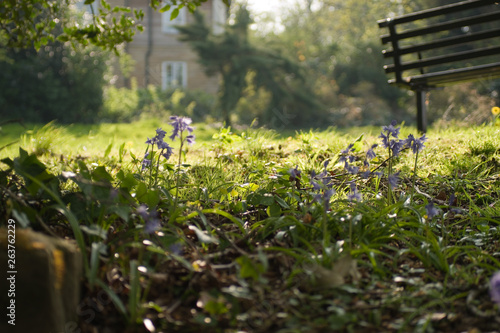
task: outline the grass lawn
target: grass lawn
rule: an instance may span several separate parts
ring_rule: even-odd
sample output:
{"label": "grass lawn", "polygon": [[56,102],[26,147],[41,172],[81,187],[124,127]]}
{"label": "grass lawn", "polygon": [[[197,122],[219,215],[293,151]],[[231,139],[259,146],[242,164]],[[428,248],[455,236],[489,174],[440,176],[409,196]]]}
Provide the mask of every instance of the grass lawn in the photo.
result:
{"label": "grass lawn", "polygon": [[[4,198],[0,208],[2,216],[25,216],[22,222],[39,231],[75,238],[85,258],[82,304],[90,304],[104,284],[114,299],[99,308],[92,319],[79,317],[81,331],[182,332],[492,332],[500,327],[499,307],[491,300],[489,281],[500,268],[500,134],[500,128],[492,126],[431,130],[423,141],[414,128],[396,127],[280,133],[262,129],[250,129],[233,134],[227,129],[195,123],[196,144],[169,140],[173,127],[155,120],[130,124],[20,126],[16,124],[3,125],[0,135],[0,155],[4,160],[0,191]],[[168,133],[160,135],[153,146],[145,144],[159,126]],[[171,144],[173,154],[168,160],[162,155],[170,152],[162,143]]]}

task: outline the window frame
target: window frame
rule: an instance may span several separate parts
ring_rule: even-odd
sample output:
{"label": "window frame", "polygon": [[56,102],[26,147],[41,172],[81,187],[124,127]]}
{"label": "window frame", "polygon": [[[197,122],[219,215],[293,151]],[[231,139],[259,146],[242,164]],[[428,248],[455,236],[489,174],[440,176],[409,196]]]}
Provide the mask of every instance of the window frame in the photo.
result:
{"label": "window frame", "polygon": [[[165,90],[173,88],[187,88],[187,63],[183,61],[172,61],[163,61],[161,64],[161,78],[162,90]],[[169,81],[168,68],[169,64],[172,69],[171,79]],[[182,82],[177,83],[177,77],[180,70],[181,80]]]}

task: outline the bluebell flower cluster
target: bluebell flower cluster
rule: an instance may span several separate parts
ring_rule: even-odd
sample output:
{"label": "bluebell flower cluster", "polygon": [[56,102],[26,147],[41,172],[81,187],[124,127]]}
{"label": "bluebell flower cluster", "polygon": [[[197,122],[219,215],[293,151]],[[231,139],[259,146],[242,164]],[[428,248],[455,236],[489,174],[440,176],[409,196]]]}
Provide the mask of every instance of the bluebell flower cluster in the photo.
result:
{"label": "bluebell flower cluster", "polygon": [[496,272],[492,277],[490,281],[490,295],[493,302],[500,306],[500,272]]}
{"label": "bluebell flower cluster", "polygon": [[310,183],[314,191],[319,193],[314,196],[314,200],[318,202],[323,204],[325,212],[329,210],[330,206],[330,200],[334,193],[335,195],[335,190],[333,189],[333,185],[332,178],[329,174],[327,170],[329,164],[328,160],[323,163],[324,170],[320,174],[316,174],[314,170],[311,171],[310,176]]}
{"label": "bluebell flower cluster", "polygon": [[311,171],[310,176],[310,183],[315,191],[319,191],[322,189],[330,189],[333,187],[332,178],[329,174],[327,170],[327,166],[329,165],[329,161],[328,160],[323,163],[324,170],[319,174],[315,174],[317,173],[313,170]]}
{"label": "bluebell flower cluster", "polygon": [[351,201],[360,201],[362,200],[362,196],[361,194],[358,190],[355,183],[351,181],[350,186],[350,192],[348,195],[348,200]]}
{"label": "bluebell flower cluster", "polygon": [[344,169],[350,174],[354,174],[352,175],[358,174],[359,170],[359,167],[353,165],[357,158],[353,155],[350,153],[355,151],[354,146],[354,144],[349,144],[349,146],[345,149],[341,151],[341,157],[339,158],[339,162],[344,164]]}
{"label": "bluebell flower cluster", "polygon": [[410,133],[407,139],[406,138],[405,147],[406,147],[410,148],[414,154],[416,154],[424,149],[425,147],[424,143],[427,139],[425,135],[425,134],[421,137],[420,138],[416,138],[411,134]]}
{"label": "bluebell flower cluster", "polygon": [[[360,174],[361,177],[365,179],[369,177],[371,173],[370,168],[370,161],[374,159],[377,156],[374,150],[379,144],[373,144],[366,153],[366,156],[363,162],[363,169],[366,171],[361,172],[361,166],[355,166],[353,163],[359,159],[357,157],[351,154],[355,151],[353,144],[350,144],[347,148],[341,151],[341,155],[339,159],[339,162],[344,164],[344,170],[348,173],[354,175]],[[381,176],[380,172],[375,174],[380,177]]]}
{"label": "bluebell flower cluster", "polygon": [[[387,178],[390,189],[396,188],[400,182],[400,172],[393,172],[392,168],[393,164],[393,158],[399,156],[402,151],[409,148],[418,158],[418,153],[422,151],[425,147],[424,143],[427,141],[427,137],[424,135],[418,138],[411,134],[406,139],[400,139],[401,128],[397,126],[397,121],[393,120],[388,126],[383,126],[379,136],[381,140],[381,146],[389,151]],[[340,152],[339,163],[343,164],[344,169],[348,174],[357,175],[362,178],[366,179],[373,175],[381,178],[385,173],[381,171],[377,171],[380,167],[370,170],[373,159],[377,158],[377,154],[374,149],[378,147],[378,144],[373,144],[366,152],[365,157],[362,163],[359,156],[355,154],[356,150],[354,142]],[[351,201],[361,201],[361,195],[356,187],[355,183],[350,183],[350,191],[347,198]],[[313,187],[317,186],[313,182]]]}
{"label": "bluebell flower cluster", "polygon": [[143,170],[150,167],[152,162],[151,159],[148,158],[150,154],[150,152],[146,152],[142,161],[141,165]]}
{"label": "bluebell flower cluster", "polygon": [[[156,129],[156,135],[152,138],[148,137],[145,143],[149,146],[147,149],[141,164],[142,170],[151,167],[153,155],[152,152],[156,146],[159,152],[159,156],[163,156],[167,161],[173,154],[173,148],[168,143],[164,141],[167,132],[161,128]],[[169,137],[172,141],[177,137],[181,138],[181,149],[184,141],[191,145],[195,143],[195,137],[192,133],[194,129],[191,125],[192,121],[189,117],[170,116],[170,124],[173,128],[172,133]],[[183,132],[187,131],[188,135],[183,138]]]}
{"label": "bluebell flower cluster", "polygon": [[294,167],[296,168],[290,168],[288,172],[290,176],[289,179],[291,182],[295,181],[300,178],[301,178],[301,172],[298,168],[298,166]]}
{"label": "bluebell flower cluster", "polygon": [[392,188],[396,188],[398,186],[399,180],[399,176],[400,172],[395,172],[397,173],[391,174],[388,177],[388,181],[390,185]]}
{"label": "bluebell flower cluster", "polygon": [[429,202],[425,207],[427,215],[428,218],[431,219],[435,216],[439,214],[439,210],[434,206],[433,202]]}
{"label": "bluebell flower cluster", "polygon": [[149,212],[148,207],[145,205],[140,205],[136,210],[137,215],[141,217],[144,221],[145,222],[143,230],[146,234],[151,234],[160,229],[161,225],[160,220],[156,211],[154,212]]}
{"label": "bluebell flower cluster", "polygon": [[415,138],[413,134],[409,134],[407,138],[403,140],[398,139],[400,132],[400,127],[395,127],[397,123],[394,119],[389,126],[384,126],[381,133],[382,134],[378,137],[382,139],[383,147],[390,149],[393,156],[398,156],[401,151],[406,148],[410,148],[414,154],[415,154],[421,151],[425,148],[424,142],[428,140],[425,134],[419,138]]}
{"label": "bluebell flower cluster", "polygon": [[394,157],[398,156],[401,151],[405,146],[407,140],[400,140],[399,137],[400,131],[400,127],[394,127],[398,124],[394,119],[389,126],[384,126],[382,130],[381,135],[378,137],[382,139],[382,144],[384,148],[389,149],[391,153]]}
{"label": "bluebell flower cluster", "polygon": [[[156,129],[156,135],[151,139],[148,137],[145,143],[148,145],[151,145],[151,150],[153,150],[155,145],[161,153],[158,153],[167,160],[171,157],[173,153],[173,149],[169,144],[164,141],[166,135],[166,131],[165,131],[160,128]],[[151,152],[148,147],[141,164],[142,164],[142,170],[150,167],[152,163],[150,156]]]}
{"label": "bluebell flower cluster", "polygon": [[[193,121],[187,117],[171,116],[170,119],[171,120],[170,124],[172,125],[173,129],[170,139],[173,140],[177,137],[181,138],[181,140],[186,140],[187,143],[191,145],[195,143],[195,137],[192,133],[194,128],[190,126]],[[189,134],[184,138],[182,137],[182,133],[186,130]]]}

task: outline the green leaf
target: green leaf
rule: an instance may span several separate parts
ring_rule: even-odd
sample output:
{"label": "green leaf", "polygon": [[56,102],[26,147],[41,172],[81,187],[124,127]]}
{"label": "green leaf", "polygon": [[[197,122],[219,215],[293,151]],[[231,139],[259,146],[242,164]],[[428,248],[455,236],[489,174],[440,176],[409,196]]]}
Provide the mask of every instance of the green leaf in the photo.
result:
{"label": "green leaf", "polygon": [[119,148],[119,161],[120,163],[124,160],[123,159],[125,152],[125,142],[121,144]]}
{"label": "green leaf", "polygon": [[117,174],[117,178],[121,181],[120,186],[121,188],[125,188],[129,191],[135,186],[139,183],[133,174],[129,173],[125,174],[123,170],[120,170]]}
{"label": "green leaf", "polygon": [[290,206],[279,196],[278,195],[274,195],[274,198],[279,205],[283,208],[286,209],[290,209]]}
{"label": "green leaf", "polygon": [[353,148],[355,152],[359,152],[363,150],[363,144],[362,140],[364,136],[364,134],[361,134],[353,143]]}
{"label": "green leaf", "polygon": [[90,267],[89,276],[87,277],[89,281],[89,283],[92,287],[96,282],[97,278],[97,273],[99,266],[99,252],[101,252],[101,248],[105,245],[101,243],[92,243],[91,248]]}
{"label": "green leaf", "polygon": [[136,197],[139,202],[144,203],[150,208],[154,207],[159,203],[160,199],[160,195],[158,190],[152,190],[148,189],[144,183],[139,183],[139,184],[136,191]]}
{"label": "green leaf", "polygon": [[80,226],[81,230],[88,235],[95,236],[102,238],[104,240],[108,239],[107,238],[107,231],[102,228],[95,224],[90,226],[82,225]]}
{"label": "green leaf", "polygon": [[159,10],[160,13],[162,13],[166,12],[170,10],[171,6],[172,5],[168,4],[166,5]]}
{"label": "green leaf", "polygon": [[273,217],[277,217],[281,216],[281,209],[279,205],[275,203],[267,207],[266,211],[268,215],[268,216]]}
{"label": "green leaf", "polygon": [[104,158],[107,158],[109,155],[113,146],[113,143],[110,143],[107,147],[104,153]]}
{"label": "green leaf", "polygon": [[259,204],[266,206],[269,206],[275,203],[274,198],[271,194],[266,193],[260,197]]}
{"label": "green leaf", "polygon": [[172,12],[170,16],[170,20],[173,20],[178,17],[179,13],[179,8],[175,8]]}
{"label": "green leaf", "polygon": [[240,268],[239,273],[239,275],[243,278],[251,278],[255,281],[259,281],[261,274],[265,271],[263,265],[258,263],[254,263],[249,257],[245,256],[241,256],[236,259],[236,261]]}
{"label": "green leaf", "polygon": [[129,302],[130,320],[130,324],[134,323],[137,315],[137,312],[140,300],[140,296],[141,292],[139,275],[138,266],[137,260],[131,260],[130,263],[130,279],[129,277],[130,285]]}
{"label": "green leaf", "polygon": [[201,243],[208,243],[219,244],[219,240],[216,238],[209,235],[201,230],[195,226],[194,225],[190,225],[189,228],[190,230],[194,231],[198,239]]}
{"label": "green leaf", "polygon": [[101,280],[96,280],[97,284],[110,296],[110,298],[114,304],[121,314],[128,318],[127,311],[125,306],[122,301],[113,290],[111,290],[107,283],[106,283]]}
{"label": "green leaf", "polygon": [[109,208],[109,211],[114,213],[117,215],[126,222],[130,221],[129,220],[131,209],[129,206],[114,206]]}
{"label": "green leaf", "polygon": [[[38,182],[33,182],[31,178],[32,177],[39,181],[47,185],[51,182],[55,184],[59,181],[56,177],[47,171],[47,167],[41,162],[38,159],[35,154],[29,154],[24,150],[20,147],[20,156],[14,159],[13,164],[14,170],[24,178],[28,190],[32,195],[36,194],[40,187]],[[32,176],[30,178],[26,175]]]}
{"label": "green leaf", "polygon": [[109,182],[113,181],[113,177],[107,172],[105,166],[98,166],[92,173],[92,179],[95,181],[105,182]]}

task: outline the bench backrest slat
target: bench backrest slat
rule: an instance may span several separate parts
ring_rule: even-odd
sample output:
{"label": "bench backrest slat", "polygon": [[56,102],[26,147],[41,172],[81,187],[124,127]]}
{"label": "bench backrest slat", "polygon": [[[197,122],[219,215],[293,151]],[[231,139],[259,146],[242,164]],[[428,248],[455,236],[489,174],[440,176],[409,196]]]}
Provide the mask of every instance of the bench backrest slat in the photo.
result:
{"label": "bench backrest slat", "polygon": [[[459,19],[440,24],[435,24],[428,27],[410,30],[405,31],[401,33],[397,33],[397,39],[400,40],[421,36],[428,35],[434,33],[455,29],[478,24],[482,24],[488,22],[500,20],[500,12],[494,12],[467,18]],[[395,36],[386,35],[381,38],[383,44],[390,42]]]}
{"label": "bench backrest slat", "polygon": [[436,8],[421,11],[413,13],[400,16],[396,18],[390,18],[377,21],[380,28],[385,27],[391,24],[400,24],[405,23],[412,22],[416,20],[424,19],[445,14],[477,8],[486,5],[498,3],[498,0],[470,0],[448,5],[446,5]]}
{"label": "bench backrest slat", "polygon": [[[496,37],[500,38],[500,28],[476,33],[469,33],[466,35],[460,35],[452,37],[445,38],[435,41],[413,45],[399,48],[398,55],[402,55],[425,51],[435,49],[442,47],[456,46],[467,43]],[[395,56],[396,53],[392,50],[383,51],[384,58],[389,58]]]}
{"label": "bench backrest slat", "polygon": [[417,60],[409,62],[402,63],[398,66],[392,65],[388,65],[384,66],[384,68],[386,73],[394,73],[397,69],[400,71],[404,71],[412,69],[417,69],[425,67],[446,64],[453,62],[472,59],[499,54],[500,52],[500,45],[495,47],[490,47],[484,48],[468,51],[458,52],[453,54],[433,57],[422,60]]}

